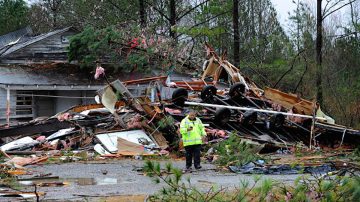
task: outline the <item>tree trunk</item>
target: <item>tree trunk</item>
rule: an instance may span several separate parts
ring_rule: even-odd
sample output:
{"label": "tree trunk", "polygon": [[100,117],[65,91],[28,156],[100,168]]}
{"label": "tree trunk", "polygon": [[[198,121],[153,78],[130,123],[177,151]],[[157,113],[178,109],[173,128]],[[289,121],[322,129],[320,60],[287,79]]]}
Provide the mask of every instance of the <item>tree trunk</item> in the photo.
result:
{"label": "tree trunk", "polygon": [[169,8],[170,12],[170,37],[174,39],[176,39],[176,34],[174,30],[173,29],[175,28],[176,22],[176,4],[175,0],[170,0],[170,10]]}
{"label": "tree trunk", "polygon": [[53,13],[53,19],[52,28],[55,29],[57,28],[57,15],[56,11],[54,12]]}
{"label": "tree trunk", "polygon": [[[301,24],[300,19],[300,0],[298,0],[296,6],[297,6],[296,11],[296,16],[297,32],[297,51],[301,50],[300,49],[300,22]],[[300,58],[299,56],[299,60],[300,62]]]}
{"label": "tree trunk", "polygon": [[239,66],[240,56],[240,44],[239,27],[239,4],[238,0],[233,0],[233,27],[234,33],[233,50],[234,64],[237,68]]}
{"label": "tree trunk", "polygon": [[354,2],[352,2],[350,3],[351,15],[351,20],[352,24],[355,29],[354,32],[355,30],[354,34],[356,39],[358,39],[358,33],[356,29],[356,27],[358,24],[358,19],[356,15],[355,17],[355,13],[353,5]]}
{"label": "tree trunk", "polygon": [[323,27],[322,22],[323,24],[322,15],[322,0],[317,0],[317,25],[316,44],[316,65],[317,69],[316,74],[316,78],[317,92],[316,97],[319,104],[322,105],[323,103],[322,74],[322,41],[323,35],[322,31]]}
{"label": "tree trunk", "polygon": [[140,24],[142,28],[145,28],[146,26],[146,17],[145,4],[144,0],[139,0],[139,8],[140,20]]}
{"label": "tree trunk", "polygon": [[250,5],[251,21],[251,26],[250,24],[252,32],[252,37],[255,37],[256,36],[255,25],[256,27],[255,22],[255,13],[254,4],[254,0],[250,0]]}

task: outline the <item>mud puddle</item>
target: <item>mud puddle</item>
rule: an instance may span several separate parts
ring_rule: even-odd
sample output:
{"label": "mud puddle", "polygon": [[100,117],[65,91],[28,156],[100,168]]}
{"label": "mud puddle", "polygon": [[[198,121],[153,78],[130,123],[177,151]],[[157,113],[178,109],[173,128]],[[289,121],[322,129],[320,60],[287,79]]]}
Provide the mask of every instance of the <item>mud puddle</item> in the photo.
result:
{"label": "mud puddle", "polygon": [[64,186],[68,185],[73,184],[80,186],[102,185],[111,185],[118,184],[118,179],[116,178],[112,178],[106,177],[104,178],[68,178],[50,179],[46,179],[26,180],[22,179],[22,180],[17,182],[22,185],[27,186],[34,186],[35,184],[39,186]]}

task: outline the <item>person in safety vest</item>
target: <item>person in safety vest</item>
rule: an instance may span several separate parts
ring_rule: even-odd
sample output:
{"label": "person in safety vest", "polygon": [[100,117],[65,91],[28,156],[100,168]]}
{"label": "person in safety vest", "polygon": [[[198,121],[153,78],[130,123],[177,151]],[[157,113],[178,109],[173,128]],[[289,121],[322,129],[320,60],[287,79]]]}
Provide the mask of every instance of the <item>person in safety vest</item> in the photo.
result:
{"label": "person in safety vest", "polygon": [[185,149],[186,155],[186,171],[190,170],[192,166],[192,158],[194,158],[194,163],[195,169],[201,169],[200,162],[200,152],[202,143],[202,139],[206,136],[205,128],[202,122],[199,118],[196,117],[196,112],[194,111],[190,111],[188,115],[181,121],[180,128],[180,132],[182,136],[183,144]]}

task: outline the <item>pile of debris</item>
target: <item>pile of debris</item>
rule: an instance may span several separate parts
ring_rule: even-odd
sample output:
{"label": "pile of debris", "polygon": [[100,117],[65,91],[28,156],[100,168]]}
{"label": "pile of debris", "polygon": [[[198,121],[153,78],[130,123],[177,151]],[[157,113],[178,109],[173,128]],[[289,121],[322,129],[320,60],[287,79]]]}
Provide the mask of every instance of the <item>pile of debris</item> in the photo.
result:
{"label": "pile of debris", "polygon": [[[360,131],[335,124],[335,120],[324,114],[316,103],[301,98],[296,95],[285,93],[278,90],[269,88],[261,89],[253,81],[242,74],[240,70],[227,61],[224,56],[219,57],[210,46],[207,46],[209,59],[204,63],[204,72],[201,78],[189,78],[175,81],[171,76],[163,76],[123,82],[119,80],[109,83],[103,88],[98,90],[98,94],[94,99],[99,103],[82,106],[76,106],[47,119],[36,119],[27,123],[0,129],[0,136],[3,144],[0,148],[6,155],[34,155],[33,157],[18,159],[12,158],[8,163],[27,165],[44,161],[51,156],[61,155],[61,151],[87,151],[96,153],[103,158],[126,156],[155,155],[165,155],[174,150],[181,150],[181,139],[179,131],[179,123],[187,114],[190,108],[198,109],[199,116],[205,125],[207,133],[207,143],[217,142],[227,138],[231,134],[237,135],[244,139],[262,145],[261,153],[272,152],[281,149],[295,147],[300,141],[309,148],[335,148],[339,147],[354,148],[359,142]],[[147,86],[141,96],[134,96],[126,86],[143,84]],[[97,72],[97,77],[104,72]]]}

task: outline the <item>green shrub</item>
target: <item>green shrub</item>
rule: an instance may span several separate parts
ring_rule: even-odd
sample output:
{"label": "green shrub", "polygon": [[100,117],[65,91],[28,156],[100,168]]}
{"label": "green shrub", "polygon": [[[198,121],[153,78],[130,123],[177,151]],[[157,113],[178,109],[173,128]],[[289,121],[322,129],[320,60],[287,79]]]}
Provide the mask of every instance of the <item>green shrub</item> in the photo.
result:
{"label": "green shrub", "polygon": [[246,143],[246,142],[241,140],[241,138],[234,134],[231,134],[229,138],[229,139],[226,140],[221,142],[215,147],[216,153],[220,157],[214,162],[220,165],[236,165],[241,166],[253,161],[255,161],[262,158],[260,156],[256,154],[256,147],[254,147],[254,145]]}
{"label": "green shrub", "polygon": [[166,164],[165,169],[161,169],[160,164],[147,161],[144,166],[144,170],[156,183],[165,182],[165,185],[159,193],[149,197],[149,201],[225,201],[284,201],[288,202],[309,201],[324,201],[333,202],[338,201],[342,202],[349,201],[360,201],[360,177],[353,177],[333,176],[327,180],[325,177],[309,176],[303,176],[296,179],[292,185],[282,183],[268,179],[261,179],[261,176],[255,176],[253,184],[243,179],[239,183],[240,187],[230,190],[225,188],[217,189],[214,186],[207,191],[200,191],[190,184],[190,177],[183,181],[183,176],[181,170],[174,168],[170,163]]}

